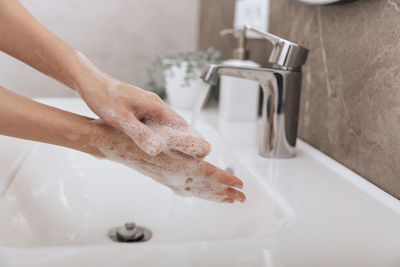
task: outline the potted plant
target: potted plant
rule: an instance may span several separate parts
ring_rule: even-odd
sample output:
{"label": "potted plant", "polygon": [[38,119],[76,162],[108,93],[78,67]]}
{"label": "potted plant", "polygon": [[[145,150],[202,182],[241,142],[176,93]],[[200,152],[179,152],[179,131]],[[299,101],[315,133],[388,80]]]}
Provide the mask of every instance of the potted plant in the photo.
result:
{"label": "potted plant", "polygon": [[[163,99],[166,97],[169,104],[173,107],[181,109],[189,109],[193,108],[200,90],[200,86],[202,82],[200,78],[201,73],[208,64],[216,64],[220,62],[221,52],[212,48],[206,50],[202,50],[186,52],[173,53],[162,56],[156,56],[146,69],[146,81],[145,88],[150,91],[157,93]],[[214,91],[211,95],[215,95]]]}

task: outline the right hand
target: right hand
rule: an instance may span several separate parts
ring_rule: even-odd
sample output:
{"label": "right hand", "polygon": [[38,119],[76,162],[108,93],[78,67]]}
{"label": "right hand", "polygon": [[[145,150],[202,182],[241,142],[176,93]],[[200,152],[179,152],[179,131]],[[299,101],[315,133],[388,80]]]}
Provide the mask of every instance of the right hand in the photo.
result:
{"label": "right hand", "polygon": [[167,186],[180,196],[194,196],[203,199],[219,202],[233,203],[235,201],[244,202],[246,198],[244,194],[236,189],[244,187],[242,181],[236,177],[223,171],[199,158],[187,155],[175,150],[164,151],[155,156],[151,156],[145,152],[125,134],[101,121],[98,120],[93,122],[97,128],[92,137],[91,145],[95,146],[104,158],[122,163],[152,178],[156,181]]}
{"label": "right hand", "polygon": [[[163,150],[167,150],[172,148],[188,155],[201,158],[206,156],[210,150],[210,145],[198,135],[195,136],[194,131],[186,121],[169,107],[155,94],[120,81],[102,72],[94,65],[82,54],[77,51],[77,56],[81,64],[82,69],[81,74],[82,81],[77,84],[75,88],[91,110],[107,123],[117,129],[123,132],[127,135],[144,151],[148,154],[154,156],[158,154]],[[172,133],[171,129],[179,130],[181,134],[175,135],[169,134],[167,138],[159,133]],[[147,125],[153,122],[158,122],[157,132]]]}

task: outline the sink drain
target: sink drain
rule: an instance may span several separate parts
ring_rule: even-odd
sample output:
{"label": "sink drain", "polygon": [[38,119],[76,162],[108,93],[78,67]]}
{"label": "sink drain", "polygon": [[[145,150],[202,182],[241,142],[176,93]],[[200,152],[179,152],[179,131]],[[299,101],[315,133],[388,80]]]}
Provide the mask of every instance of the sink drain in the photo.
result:
{"label": "sink drain", "polygon": [[148,229],[144,227],[138,226],[134,223],[129,222],[131,223],[126,223],[124,226],[118,227],[111,229],[108,235],[110,239],[116,242],[125,242],[129,243],[136,242],[144,242],[149,240],[152,236],[152,232]]}

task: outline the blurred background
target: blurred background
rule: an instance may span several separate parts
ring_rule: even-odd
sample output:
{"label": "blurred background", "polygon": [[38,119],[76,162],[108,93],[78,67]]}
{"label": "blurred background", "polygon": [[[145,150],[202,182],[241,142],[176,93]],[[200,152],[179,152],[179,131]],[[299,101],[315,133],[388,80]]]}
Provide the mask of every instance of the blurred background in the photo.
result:
{"label": "blurred background", "polygon": [[[75,49],[80,51],[104,71],[121,80],[145,88],[146,72],[146,66],[153,61],[156,55],[163,56],[167,54],[206,49],[212,47],[222,53],[221,60],[230,59],[236,43],[233,36],[220,37],[219,32],[224,29],[233,27],[235,12],[235,0],[115,0],[111,1],[101,0],[88,0],[84,1],[74,0],[21,0],[22,4],[42,23]],[[62,97],[75,96],[74,92],[62,85],[3,53],[0,53],[0,79],[2,86],[27,97]],[[266,54],[269,49],[268,44],[258,39],[248,41],[248,47],[251,52],[250,59],[262,64],[267,62]]]}
{"label": "blurred background", "polygon": [[[162,55],[169,52],[195,50],[198,46],[199,19],[199,1],[195,0],[101,0],[51,0],[21,0],[25,7],[41,22],[75,49],[80,51],[104,71],[126,82],[139,86],[143,86],[145,74],[145,68],[155,54]],[[28,97],[59,96],[74,96],[74,92],[55,81],[45,76],[3,53],[0,53],[0,79],[2,86]]]}

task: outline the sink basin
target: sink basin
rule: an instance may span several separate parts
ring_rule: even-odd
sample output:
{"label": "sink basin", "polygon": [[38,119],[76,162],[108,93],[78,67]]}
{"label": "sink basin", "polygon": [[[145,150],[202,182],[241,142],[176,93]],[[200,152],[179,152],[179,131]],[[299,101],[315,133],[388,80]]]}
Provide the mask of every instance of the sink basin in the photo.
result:
{"label": "sink basin", "polygon": [[[294,214],[285,199],[264,180],[256,177],[241,166],[223,145],[216,131],[206,124],[199,124],[199,130],[213,145],[213,151],[207,160],[222,168],[232,170],[245,181],[245,190],[248,195],[246,203],[230,204],[221,204],[193,198],[183,198],[176,195],[168,188],[123,165],[105,160],[100,160],[86,154],[57,146],[36,143],[25,153],[23,163],[19,164],[10,184],[0,200],[0,243],[4,248],[28,251],[41,251],[52,248],[54,256],[74,247],[86,247],[79,254],[84,255],[93,247],[104,249],[108,247],[112,251],[123,246],[129,246],[130,251],[136,254],[134,260],[138,261],[138,255],[146,256],[138,250],[157,251],[167,254],[173,245],[189,244],[199,247],[214,241],[223,242],[234,240],[245,243],[251,240],[271,237],[294,221]],[[146,243],[130,244],[117,244],[107,236],[110,230],[129,222],[134,222],[151,230],[154,236]],[[64,100],[70,110],[90,115],[83,103],[78,100]],[[20,140],[7,137],[0,137],[0,147],[8,148]]]}
{"label": "sink basin", "polygon": [[[243,204],[220,204],[192,198],[181,198],[168,189],[137,172],[117,163],[98,159],[86,154],[52,145],[40,144],[0,136],[0,150],[8,152],[8,157],[0,158],[0,168],[3,172],[0,196],[0,266],[282,266],[376,266],[399,267],[400,261],[400,202],[328,157],[300,140],[298,144],[298,156],[293,159],[272,160],[259,157],[253,143],[245,143],[253,139],[251,127],[244,133],[244,123],[234,123],[218,132],[215,127],[216,111],[208,110],[203,113],[203,122],[199,123],[198,130],[212,144],[213,150],[207,160],[223,169],[230,169],[243,180],[247,201]],[[141,243],[116,243],[108,238],[108,232],[115,227],[121,226],[128,221],[152,230],[153,236],[149,241]],[[42,102],[84,115],[94,116],[79,99],[39,99]]]}
{"label": "sink basin", "polygon": [[265,193],[266,188],[249,174],[245,174],[236,164],[229,165],[228,154],[220,154],[214,150],[221,158],[215,157],[214,161],[219,161],[219,165],[236,166],[237,175],[248,178],[245,189],[249,196],[245,204],[220,204],[193,198],[182,198],[174,194],[170,189],[123,165],[104,160],[99,160],[89,155],[75,151],[45,144],[36,144],[19,169],[13,181],[0,202],[0,242],[6,246],[24,247],[106,244],[111,242],[107,235],[108,231],[127,222],[134,222],[150,229],[153,233],[153,237],[148,243],[182,242],[267,237],[276,232],[290,222],[290,213],[286,211],[284,203],[279,201],[279,196],[273,192]]}

